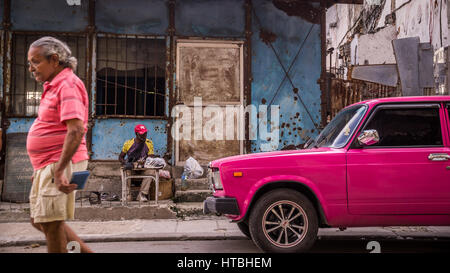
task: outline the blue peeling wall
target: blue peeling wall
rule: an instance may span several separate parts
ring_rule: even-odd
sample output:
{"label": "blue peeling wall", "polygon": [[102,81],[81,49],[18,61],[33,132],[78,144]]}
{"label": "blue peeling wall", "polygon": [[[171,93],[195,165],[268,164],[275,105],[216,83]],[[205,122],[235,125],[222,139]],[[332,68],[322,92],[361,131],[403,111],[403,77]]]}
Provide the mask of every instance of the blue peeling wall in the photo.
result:
{"label": "blue peeling wall", "polygon": [[[320,25],[310,23],[296,16],[289,16],[284,12],[274,7],[271,1],[253,0],[253,6],[256,14],[259,19],[260,25],[255,16],[252,20],[252,73],[253,79],[251,96],[253,106],[268,105],[273,100],[272,105],[280,105],[279,117],[280,131],[278,143],[272,143],[270,150],[277,150],[297,146],[304,143],[307,136],[317,136],[317,130],[300,101],[294,94],[292,86],[287,78],[285,79],[285,73],[270,45],[262,41],[260,34],[261,27],[275,35],[275,40],[272,44],[286,70],[290,67],[297,53],[301,50],[289,73],[293,83],[298,89],[298,93],[311,114],[316,124],[320,124],[320,100],[321,92],[317,81],[321,74]],[[263,139],[259,138],[251,143],[251,152],[258,152],[263,151],[262,144],[269,143],[267,139]],[[267,131],[274,129],[268,126]],[[270,108],[267,114],[270,118]],[[259,126],[255,122],[252,126]],[[307,34],[311,30],[307,39]],[[278,89],[278,94],[274,97]]]}
{"label": "blue peeling wall", "polygon": [[96,26],[99,32],[104,32],[124,34],[142,34],[165,35],[168,27],[168,11],[166,2],[159,0],[135,0],[131,1],[115,0],[96,0]]}
{"label": "blue peeling wall", "polygon": [[11,3],[11,26],[12,30],[43,31],[71,31],[78,32],[85,31],[88,24],[88,0],[81,0],[81,5],[69,5],[67,1],[41,0],[37,1],[29,0],[13,0]]}
{"label": "blue peeling wall", "polygon": [[31,127],[35,119],[36,118],[9,118],[8,120],[10,121],[10,125],[7,131],[7,133],[27,133]]}
{"label": "blue peeling wall", "polygon": [[148,138],[153,141],[154,149],[154,153],[162,157],[167,150],[166,141],[167,143],[167,121],[163,120],[150,120],[122,119],[104,119],[102,120],[97,120],[93,130],[92,149],[93,154],[91,159],[96,159],[117,160],[119,154],[125,141],[134,137],[135,137],[134,128],[137,124],[144,124],[148,130]]}
{"label": "blue peeling wall", "polygon": [[229,0],[225,1],[221,0],[185,0],[181,1],[177,1],[175,13],[176,18],[175,23],[177,35],[186,36],[213,37],[244,37],[245,27],[245,16],[244,1],[240,0]]}

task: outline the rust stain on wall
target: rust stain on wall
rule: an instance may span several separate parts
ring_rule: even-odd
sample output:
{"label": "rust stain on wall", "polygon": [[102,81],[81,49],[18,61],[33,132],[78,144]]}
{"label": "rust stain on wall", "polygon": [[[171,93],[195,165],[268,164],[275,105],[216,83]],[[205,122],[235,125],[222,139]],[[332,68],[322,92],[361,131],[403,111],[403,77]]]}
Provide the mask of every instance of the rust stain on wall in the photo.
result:
{"label": "rust stain on wall", "polygon": [[320,23],[320,11],[318,8],[314,8],[310,3],[305,3],[304,1],[294,0],[272,0],[274,6],[283,11],[289,16],[297,16],[311,23],[318,24]]}
{"label": "rust stain on wall", "polygon": [[275,42],[277,38],[276,34],[273,33],[269,31],[262,28],[261,27],[259,34],[259,38],[260,36],[261,41],[268,45],[269,45],[274,42]]}

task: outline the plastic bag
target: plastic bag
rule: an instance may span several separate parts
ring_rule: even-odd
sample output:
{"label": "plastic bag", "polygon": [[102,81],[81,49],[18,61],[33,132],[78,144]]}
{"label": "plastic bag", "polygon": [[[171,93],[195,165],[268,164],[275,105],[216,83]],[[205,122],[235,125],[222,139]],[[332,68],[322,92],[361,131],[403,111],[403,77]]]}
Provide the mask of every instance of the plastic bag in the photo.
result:
{"label": "plastic bag", "polygon": [[145,162],[144,167],[147,168],[164,168],[166,165],[166,163],[164,159],[162,158],[154,158],[148,157]]}
{"label": "plastic bag", "polygon": [[190,157],[186,160],[184,167],[184,170],[183,175],[185,175],[185,178],[190,179],[195,179],[201,177],[203,174],[203,169],[200,165],[194,158]]}

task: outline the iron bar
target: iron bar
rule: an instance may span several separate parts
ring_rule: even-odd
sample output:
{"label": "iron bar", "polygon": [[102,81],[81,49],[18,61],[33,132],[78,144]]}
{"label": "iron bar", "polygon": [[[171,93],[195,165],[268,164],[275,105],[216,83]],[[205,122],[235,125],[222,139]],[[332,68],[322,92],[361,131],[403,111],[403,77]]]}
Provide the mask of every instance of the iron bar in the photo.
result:
{"label": "iron bar", "polygon": [[115,99],[114,114],[117,115],[117,95],[118,97],[117,88],[117,80],[118,74],[117,76],[118,67],[118,63],[117,56],[119,51],[118,48],[118,39],[116,36],[115,41],[115,47],[116,45],[115,52],[116,59],[115,62],[116,66],[115,75],[115,82],[114,86],[115,94]]}
{"label": "iron bar", "polygon": [[[134,99],[134,115],[138,114],[137,113],[137,91],[136,93],[137,85],[137,66],[135,66],[134,68],[135,74],[135,82]],[[136,51],[136,62],[138,59],[138,39],[136,35],[135,47]]]}

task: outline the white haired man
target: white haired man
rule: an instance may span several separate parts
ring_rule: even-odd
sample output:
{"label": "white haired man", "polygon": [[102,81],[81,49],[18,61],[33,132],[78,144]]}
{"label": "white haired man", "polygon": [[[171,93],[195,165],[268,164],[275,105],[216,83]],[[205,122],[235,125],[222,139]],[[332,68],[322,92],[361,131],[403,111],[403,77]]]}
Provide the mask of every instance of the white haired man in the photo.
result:
{"label": "white haired man", "polygon": [[30,204],[31,222],[33,226],[44,233],[46,237],[48,252],[67,252],[67,243],[76,240],[80,245],[81,252],[93,252],[69,227],[64,220],[74,219],[76,185],[68,183],[73,172],[87,169],[88,157],[85,138],[87,128],[89,100],[84,84],[74,73],[77,63],[76,57],[71,56],[71,51],[65,43],[52,37],[42,37],[31,44],[28,53],[29,70],[36,81],[42,83],[44,90],[40,103],[38,115],[29,131],[27,141],[27,149],[34,171],[30,196]]}

